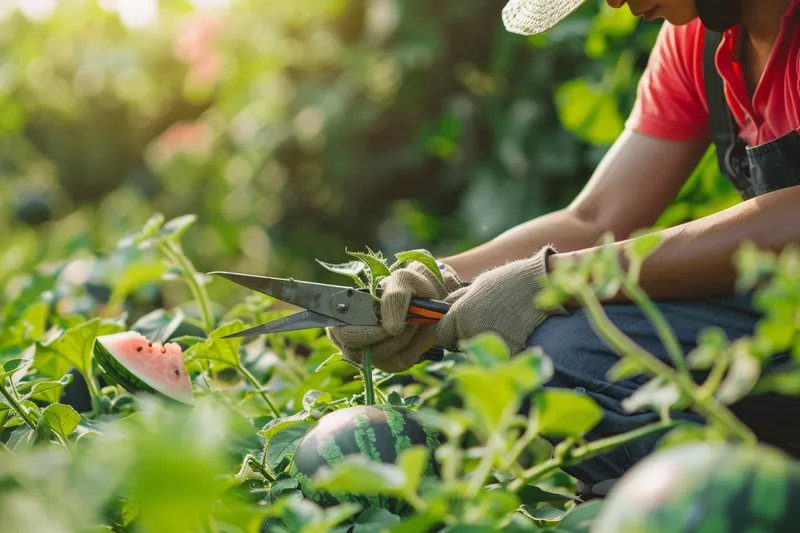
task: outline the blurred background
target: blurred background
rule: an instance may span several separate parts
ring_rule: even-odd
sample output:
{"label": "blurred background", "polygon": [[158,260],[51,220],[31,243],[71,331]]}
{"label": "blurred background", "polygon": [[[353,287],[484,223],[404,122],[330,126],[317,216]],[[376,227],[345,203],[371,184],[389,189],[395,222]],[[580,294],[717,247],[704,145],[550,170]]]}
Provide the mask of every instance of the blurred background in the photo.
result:
{"label": "blurred background", "polygon": [[[334,279],[313,261],[346,262],[345,248],[362,251],[367,245],[387,254],[423,246],[439,256],[472,248],[520,222],[564,206],[576,195],[623,126],[661,22],[641,23],[625,9],[611,10],[603,0],[592,0],[546,36],[528,38],[506,32],[500,17],[506,0],[0,0],[0,275],[0,302],[19,292],[21,277],[46,264],[114,253],[117,241],[157,212],[169,218],[192,212],[198,219],[182,240],[198,271],[233,270],[322,281]],[[659,223],[674,224],[718,210],[739,200],[708,157]],[[175,305],[185,293],[159,305]]]}

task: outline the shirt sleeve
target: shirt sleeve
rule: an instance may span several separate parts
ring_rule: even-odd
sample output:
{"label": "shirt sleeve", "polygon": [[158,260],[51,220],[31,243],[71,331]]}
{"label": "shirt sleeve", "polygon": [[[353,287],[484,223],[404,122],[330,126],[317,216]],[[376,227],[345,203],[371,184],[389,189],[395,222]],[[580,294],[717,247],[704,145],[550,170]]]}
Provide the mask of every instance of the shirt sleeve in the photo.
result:
{"label": "shirt sleeve", "polygon": [[670,140],[687,141],[705,138],[711,134],[711,130],[703,78],[703,55],[704,31],[698,19],[684,26],[675,26],[667,22],[663,23],[637,90],[637,99],[625,126],[638,132]]}

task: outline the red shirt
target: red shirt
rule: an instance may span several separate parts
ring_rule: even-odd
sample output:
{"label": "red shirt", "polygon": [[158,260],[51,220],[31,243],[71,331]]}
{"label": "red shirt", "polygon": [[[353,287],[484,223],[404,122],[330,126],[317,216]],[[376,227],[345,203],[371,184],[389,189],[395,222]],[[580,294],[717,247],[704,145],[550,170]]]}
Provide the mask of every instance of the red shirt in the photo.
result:
{"label": "red shirt", "polygon": [[[706,102],[703,69],[703,51],[705,27],[697,20],[680,27],[664,22],[638,88],[637,99],[626,126],[642,133],[671,140],[693,140],[708,137],[711,133],[708,107]],[[741,136],[751,146],[759,145],[773,140],[794,130],[800,131],[800,6],[800,0],[792,0],[782,19],[781,29],[761,79],[751,100],[748,93],[742,66],[733,55],[743,34],[739,25],[726,33],[716,53],[716,65],[725,82],[726,98],[741,129]]]}

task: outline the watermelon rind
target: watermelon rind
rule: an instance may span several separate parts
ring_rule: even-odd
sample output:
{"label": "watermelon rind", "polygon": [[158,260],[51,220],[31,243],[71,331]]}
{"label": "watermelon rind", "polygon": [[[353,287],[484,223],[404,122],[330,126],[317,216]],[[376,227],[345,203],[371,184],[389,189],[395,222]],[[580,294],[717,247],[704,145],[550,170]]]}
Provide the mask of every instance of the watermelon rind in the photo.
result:
{"label": "watermelon rind", "polygon": [[398,456],[406,449],[416,446],[425,446],[431,451],[423,477],[438,477],[438,467],[433,454],[440,444],[439,435],[419,422],[410,409],[384,404],[368,406],[353,406],[336,410],[325,415],[312,426],[299,441],[294,451],[289,468],[289,475],[296,480],[305,496],[323,507],[349,502],[372,508],[383,508],[401,516],[408,509],[408,505],[400,499],[383,495],[361,495],[342,493],[327,493],[313,489],[311,481],[320,468],[330,466],[340,462],[346,456],[357,454],[377,462],[394,464]]}
{"label": "watermelon rind", "polygon": [[765,445],[751,447],[727,443],[698,442],[686,444],[657,452],[638,463],[614,485],[593,525],[592,533],[633,533],[736,532],[792,533],[800,529],[800,468],[794,459],[775,449]]}
{"label": "watermelon rind", "polygon": [[144,379],[139,377],[117,360],[111,352],[104,347],[101,340],[102,336],[95,339],[93,347],[93,352],[96,359],[101,368],[105,373],[126,390],[133,394],[141,392],[146,392],[152,394],[161,395],[173,400],[190,405],[194,405],[194,400],[193,396],[178,393],[174,391],[153,387]]}

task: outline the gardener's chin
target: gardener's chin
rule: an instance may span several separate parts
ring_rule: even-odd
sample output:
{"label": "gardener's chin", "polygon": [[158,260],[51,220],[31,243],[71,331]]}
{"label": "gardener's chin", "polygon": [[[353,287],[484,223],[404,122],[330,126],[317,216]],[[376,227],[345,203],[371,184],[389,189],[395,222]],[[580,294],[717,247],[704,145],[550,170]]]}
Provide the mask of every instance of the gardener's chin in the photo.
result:
{"label": "gardener's chin", "polygon": [[673,2],[658,4],[645,5],[637,9],[634,4],[630,4],[633,14],[640,17],[646,21],[651,21],[657,19],[663,19],[676,26],[681,26],[689,23],[698,17],[698,13],[693,2]]}

